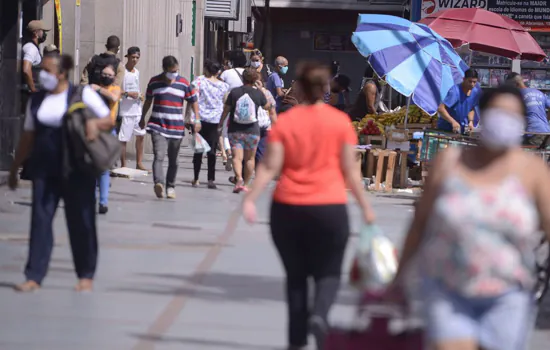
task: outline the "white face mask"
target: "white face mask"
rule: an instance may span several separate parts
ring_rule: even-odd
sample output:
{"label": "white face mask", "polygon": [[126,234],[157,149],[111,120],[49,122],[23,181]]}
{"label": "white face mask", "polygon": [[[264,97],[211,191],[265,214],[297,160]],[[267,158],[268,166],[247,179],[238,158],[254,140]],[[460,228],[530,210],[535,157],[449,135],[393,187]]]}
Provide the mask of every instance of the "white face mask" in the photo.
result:
{"label": "white face mask", "polygon": [[57,86],[59,82],[57,77],[54,75],[50,73],[43,70],[41,70],[39,74],[39,81],[41,85],[46,91],[50,91],[54,90]]}
{"label": "white face mask", "polygon": [[260,61],[252,61],[251,63],[251,67],[255,68],[259,68],[261,64]]}
{"label": "white face mask", "polygon": [[175,80],[177,78],[178,74],[178,72],[166,72],[165,75],[169,80]]}
{"label": "white face mask", "polygon": [[524,118],[511,112],[502,109],[492,108],[492,109],[485,110],[481,116],[481,125],[480,140],[487,148],[500,151],[521,145],[525,128],[525,123]]}

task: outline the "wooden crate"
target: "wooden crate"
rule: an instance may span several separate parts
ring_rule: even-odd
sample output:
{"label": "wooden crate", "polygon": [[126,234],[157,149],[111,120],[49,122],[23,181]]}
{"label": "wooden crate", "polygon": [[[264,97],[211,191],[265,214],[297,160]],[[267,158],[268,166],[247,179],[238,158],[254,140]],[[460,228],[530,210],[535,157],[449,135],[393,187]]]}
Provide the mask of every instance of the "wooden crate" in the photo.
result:
{"label": "wooden crate", "polygon": [[[397,152],[389,150],[373,149],[367,154],[366,175],[369,178],[375,175],[374,191],[380,191],[382,182],[385,182],[385,192],[392,192],[393,186],[394,173],[396,162]],[[376,173],[374,166],[376,160]]]}
{"label": "wooden crate", "polygon": [[380,149],[381,148],[385,148],[386,144],[386,139],[385,135],[366,135],[365,140],[365,144],[370,145],[368,144],[372,145],[372,148]]}

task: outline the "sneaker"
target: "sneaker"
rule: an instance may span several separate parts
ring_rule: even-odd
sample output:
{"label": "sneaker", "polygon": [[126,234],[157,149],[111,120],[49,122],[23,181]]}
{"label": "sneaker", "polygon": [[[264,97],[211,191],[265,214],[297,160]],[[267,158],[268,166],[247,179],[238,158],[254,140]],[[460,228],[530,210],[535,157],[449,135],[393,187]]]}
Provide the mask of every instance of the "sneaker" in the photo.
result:
{"label": "sneaker", "polygon": [[314,336],[316,343],[317,349],[323,349],[328,328],[326,323],[321,317],[317,316],[312,316],[309,322],[309,327],[310,333]]}
{"label": "sneaker", "polygon": [[108,207],[104,205],[99,204],[101,205],[99,205],[98,213],[101,214],[106,214],[108,211]]}
{"label": "sneaker", "polygon": [[215,183],[213,182],[215,181],[209,181],[207,187],[209,189],[217,189],[217,187]]}
{"label": "sneaker", "polygon": [[176,197],[176,193],[174,188],[170,187],[171,188],[167,188],[166,195],[167,198],[170,199],[175,199]]}
{"label": "sneaker", "polygon": [[156,183],[158,184],[155,184],[154,189],[156,195],[158,199],[164,198],[164,185],[160,183]]}
{"label": "sneaker", "polygon": [[193,180],[192,183],[192,187],[196,188],[199,187],[200,183],[199,180]]}
{"label": "sneaker", "polygon": [[230,176],[228,179],[229,182],[235,185],[237,182],[236,177],[234,176]]}

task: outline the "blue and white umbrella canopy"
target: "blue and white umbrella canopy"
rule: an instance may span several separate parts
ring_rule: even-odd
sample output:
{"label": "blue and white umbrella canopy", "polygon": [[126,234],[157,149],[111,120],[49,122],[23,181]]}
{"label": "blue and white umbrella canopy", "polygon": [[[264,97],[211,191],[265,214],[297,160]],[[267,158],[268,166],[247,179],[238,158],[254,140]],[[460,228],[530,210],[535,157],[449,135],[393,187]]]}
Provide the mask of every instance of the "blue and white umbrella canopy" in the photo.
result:
{"label": "blue and white umbrella canopy", "polygon": [[426,112],[431,115],[435,114],[439,105],[447,95],[452,86],[461,82],[468,67],[456,52],[448,41],[425,25],[411,22],[402,18],[386,15],[368,15],[359,15],[358,26],[352,37],[352,41],[358,50],[368,61],[378,76],[384,77],[388,84],[401,94],[411,98],[413,103]]}

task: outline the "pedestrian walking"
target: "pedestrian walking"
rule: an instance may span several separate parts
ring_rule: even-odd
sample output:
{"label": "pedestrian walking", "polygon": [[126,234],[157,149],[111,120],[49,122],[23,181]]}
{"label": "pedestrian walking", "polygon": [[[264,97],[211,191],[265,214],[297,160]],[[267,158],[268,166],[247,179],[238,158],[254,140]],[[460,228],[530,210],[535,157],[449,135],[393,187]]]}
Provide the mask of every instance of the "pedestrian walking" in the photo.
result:
{"label": "pedestrian walking", "polygon": [[116,74],[114,84],[120,87],[124,79],[125,69],[120,60],[117,56],[120,50],[121,43],[119,38],[113,35],[108,37],[105,47],[106,47],[106,51],[102,54],[94,55],[87,64],[82,72],[80,84],[82,85],[95,84],[100,84],[101,73],[104,68],[109,65],[114,67]]}
{"label": "pedestrian walking", "polygon": [[277,121],[276,103],[272,94],[265,88],[260,80],[257,80],[255,85],[265,96],[268,102],[269,106],[269,110],[267,111],[262,108],[258,110],[258,120],[260,128],[260,138],[255,155],[255,167],[257,168],[260,163],[265,155],[267,144],[268,135],[271,128]]}
{"label": "pedestrian walking", "polygon": [[[210,60],[206,60],[204,66],[204,75],[199,76],[192,84],[198,96],[198,104],[199,108],[201,128],[199,133],[209,145],[211,149],[208,153],[207,157],[208,163],[208,189],[216,189],[215,179],[216,153],[220,135],[218,131],[218,127],[224,107],[224,98],[229,89],[229,85],[221,80],[217,77],[221,69],[221,65]],[[199,186],[199,178],[203,157],[203,153],[195,153],[193,159],[194,172],[193,187]],[[196,124],[196,121],[191,124]]]}
{"label": "pedestrian walking", "polygon": [[244,85],[234,89],[228,95],[223,112],[220,127],[222,128],[229,114],[228,131],[228,136],[232,151],[232,162],[235,178],[235,186],[233,192],[238,193],[246,190],[254,170],[255,164],[255,155],[257,146],[260,139],[260,129],[258,121],[258,111],[261,107],[268,111],[270,107],[264,94],[259,90],[255,88],[255,84],[259,77],[257,71],[252,68],[246,68],[243,73],[243,79]]}
{"label": "pedestrian walking", "polygon": [[484,93],[479,102],[482,127],[479,146],[471,149],[449,148],[439,154],[435,160],[406,239],[395,281],[387,292],[393,296],[403,285],[404,277],[413,260],[420,262],[420,282],[425,311],[423,314],[427,344],[435,349],[491,349],[514,350],[526,349],[527,338],[534,325],[536,308],[533,292],[536,280],[533,248],[540,228],[550,240],[550,175],[548,167],[542,160],[522,150],[521,146],[527,108],[522,94],[517,88],[505,85]]}
{"label": "pedestrian walking", "polygon": [[[245,219],[250,223],[256,220],[256,200],[271,181],[280,174],[280,179],[273,194],[270,218],[271,235],[286,272],[286,294],[288,310],[288,343],[291,350],[305,349],[309,331],[315,335],[318,349],[322,349],[325,331],[328,327],[328,314],[339,290],[342,263],[349,234],[346,181],[362,211],[364,220],[368,223],[375,221],[373,211],[364,193],[362,181],[355,165],[355,148],[357,137],[347,115],[324,102],[324,94],[329,78],[329,68],[310,61],[299,68],[297,81],[304,96],[304,102],[282,114],[270,132],[265,159],[258,167],[252,189],[245,197],[242,208]],[[315,298],[309,303],[308,281],[311,277],[315,283]]]}
{"label": "pedestrian walking", "polygon": [[[29,173],[32,183],[32,202],[29,253],[25,271],[26,282],[15,287],[16,291],[27,292],[39,289],[47,272],[53,246],[53,221],[59,201],[63,199],[66,218],[75,268],[78,279],[76,290],[81,291],[91,290],[96,267],[98,247],[96,227],[95,198],[96,179],[94,175],[82,172],[75,167],[65,176],[63,153],[67,151],[61,125],[68,108],[68,103],[77,89],[69,83],[69,77],[74,65],[73,60],[70,56],[53,54],[44,57],[39,77],[43,90],[33,95],[27,106],[24,129],[10,173],[9,185],[12,190],[18,187],[17,169],[28,157]],[[109,110],[99,95],[89,87],[83,87],[82,92],[82,101],[93,113],[97,118],[87,120],[86,128],[87,139],[94,140],[99,130],[111,130],[112,122],[109,117]]]}
{"label": "pedestrian walking", "polygon": [[287,73],[289,62],[285,57],[280,56],[275,59],[274,65],[274,70],[268,79],[267,84],[267,88],[275,98],[277,105],[276,104],[277,113],[281,113],[281,108],[287,91],[284,88],[284,81],[281,77]]}
{"label": "pedestrian walking", "polygon": [[25,99],[23,101],[23,109],[26,108],[26,103],[30,93],[34,93],[40,90],[38,75],[41,69],[42,56],[40,52],[39,45],[45,42],[47,37],[47,33],[50,29],[46,26],[44,22],[39,20],[32,20],[27,26],[24,38],[25,42],[22,48],[22,85]]}
{"label": "pedestrian walking", "polygon": [[[195,116],[194,130],[199,133],[202,125],[197,101],[197,97],[188,80],[178,74],[179,64],[176,58],[172,56],[165,56],[162,61],[163,73],[151,78],[148,84],[140,124],[141,129],[145,127],[145,118],[152,105],[153,110],[150,118],[147,123],[147,131],[151,134],[154,156],[153,166],[154,190],[157,198],[163,198],[165,194],[168,199],[176,199],[175,185],[178,168],[178,160],[181,142],[185,131],[185,124],[183,114],[184,101],[190,103]],[[164,177],[163,162],[166,154],[168,154],[168,167],[166,178]]]}
{"label": "pedestrian walking", "polygon": [[223,71],[220,76],[220,79],[228,84],[230,90],[239,87],[243,86],[243,74],[247,63],[247,59],[244,53],[240,50],[236,50],[229,53],[229,68]]}
{"label": "pedestrian walking", "polygon": [[[102,98],[110,110],[110,117],[113,127],[111,131],[116,136],[116,132],[114,128],[118,112],[119,102],[121,98],[121,90],[119,86],[114,85],[115,75],[115,67],[108,65],[102,70],[99,85],[93,84],[90,85],[92,89],[96,91]],[[105,170],[100,176],[98,181],[99,193],[99,206],[98,210],[99,214],[106,214],[108,211],[108,201],[110,188],[111,184],[110,179],[110,170]]]}
{"label": "pedestrian walking", "polygon": [[139,124],[141,119],[142,111],[142,103],[145,97],[141,94],[140,81],[140,72],[136,67],[140,58],[140,49],[137,47],[130,47],[127,52],[124,78],[122,86],[122,98],[120,104],[119,116],[121,117],[121,123],[118,137],[122,144],[121,163],[121,167],[126,167],[126,145],[135,134],[136,140],[136,169],[141,170],[147,170],[143,164],[143,159],[145,130],[141,128]]}
{"label": "pedestrian walking", "polygon": [[261,81],[263,85],[267,84],[268,79],[272,72],[271,67],[265,63],[263,55],[260,50],[256,49],[251,53],[250,59],[250,67],[255,68],[260,75]]}

